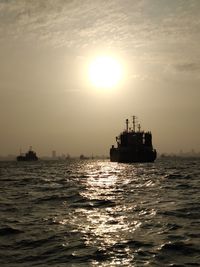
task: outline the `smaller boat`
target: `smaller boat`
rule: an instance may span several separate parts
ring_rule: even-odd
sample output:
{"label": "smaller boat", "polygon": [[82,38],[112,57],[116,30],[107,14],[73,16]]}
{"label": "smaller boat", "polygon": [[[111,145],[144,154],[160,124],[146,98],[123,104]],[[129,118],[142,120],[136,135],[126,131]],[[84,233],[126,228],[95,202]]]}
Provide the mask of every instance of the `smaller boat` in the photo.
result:
{"label": "smaller boat", "polygon": [[17,161],[37,161],[38,159],[37,154],[36,156],[36,152],[33,151],[32,148],[31,146],[29,150],[25,155],[20,152],[20,155],[16,157]]}
{"label": "smaller boat", "polygon": [[81,154],[80,157],[81,160],[89,159],[89,157],[84,156],[86,155]]}

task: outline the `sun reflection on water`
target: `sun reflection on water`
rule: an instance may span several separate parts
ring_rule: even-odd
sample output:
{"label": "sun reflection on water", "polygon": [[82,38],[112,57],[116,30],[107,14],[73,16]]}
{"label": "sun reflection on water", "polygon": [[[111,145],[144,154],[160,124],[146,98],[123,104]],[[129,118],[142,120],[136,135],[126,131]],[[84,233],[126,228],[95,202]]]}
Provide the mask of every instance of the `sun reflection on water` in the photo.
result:
{"label": "sun reflection on water", "polygon": [[[125,166],[114,165],[105,163],[101,163],[98,167],[90,165],[87,166],[87,177],[84,182],[85,184],[85,190],[81,191],[80,194],[87,202],[91,206],[88,208],[77,208],[74,213],[73,219],[71,220],[71,224],[73,224],[77,230],[84,234],[85,244],[90,247],[96,247],[101,250],[106,250],[121,243],[122,240],[129,240],[130,237],[142,223],[137,220],[131,220],[127,217],[127,213],[132,212],[132,208],[125,204],[123,198],[123,192],[121,189],[122,180],[120,176]],[[133,255],[129,253],[129,247],[125,247],[123,248],[116,248],[116,252],[120,253],[121,249],[126,255],[126,259],[120,260],[113,253],[112,258],[113,264],[117,264],[128,263],[133,259]],[[124,184],[128,183],[125,178]]]}
{"label": "sun reflection on water", "polygon": [[[64,203],[66,210],[70,212],[58,220],[61,227],[67,226],[71,232],[81,236],[84,241],[84,249],[73,249],[73,255],[83,255],[95,250],[109,254],[109,264],[118,265],[134,266],[133,263],[134,257],[133,248],[129,248],[129,243],[135,238],[143,223],[141,218],[147,217],[149,218],[155,215],[155,210],[148,211],[142,208],[143,202],[145,198],[139,201],[136,194],[130,195],[131,187],[134,183],[134,188],[140,188],[142,184],[137,181],[135,173],[137,170],[132,169],[128,172],[126,165],[114,164],[106,162],[88,163],[85,167],[85,171],[80,180],[81,188],[79,192],[78,200],[70,204],[66,202]],[[143,187],[147,188],[153,186],[153,182],[148,178],[143,183]],[[93,260],[93,265],[96,265],[99,261]],[[107,266],[102,263],[100,266]],[[128,190],[130,194],[126,195]],[[140,209],[138,205],[142,206]]]}

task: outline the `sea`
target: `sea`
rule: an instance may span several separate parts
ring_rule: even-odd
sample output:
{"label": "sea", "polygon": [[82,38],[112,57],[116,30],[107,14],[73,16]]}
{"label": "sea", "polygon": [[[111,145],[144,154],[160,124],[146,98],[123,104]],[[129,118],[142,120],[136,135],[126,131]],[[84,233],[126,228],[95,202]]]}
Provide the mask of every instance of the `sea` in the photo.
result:
{"label": "sea", "polygon": [[161,158],[152,163],[121,164],[104,160],[80,160],[76,159],[56,161],[20,162],[0,162],[0,267],[14,267],[47,266],[57,267],[110,266],[172,266],[177,267],[188,266],[200,266],[200,159],[190,158]]}

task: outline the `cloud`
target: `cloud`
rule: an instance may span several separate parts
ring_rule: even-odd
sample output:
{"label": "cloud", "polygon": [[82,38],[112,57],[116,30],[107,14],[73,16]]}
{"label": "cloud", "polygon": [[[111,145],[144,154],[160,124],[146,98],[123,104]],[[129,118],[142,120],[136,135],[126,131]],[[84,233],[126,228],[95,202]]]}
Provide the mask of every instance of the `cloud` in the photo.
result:
{"label": "cloud", "polygon": [[200,62],[190,62],[188,63],[184,63],[175,65],[175,67],[178,71],[183,72],[199,72],[200,68]]}
{"label": "cloud", "polygon": [[195,10],[198,5],[198,1],[192,1],[186,5],[177,5],[184,2],[175,1],[176,5],[171,2],[171,6],[164,1],[145,1],[131,0],[123,1],[119,0],[101,1],[82,0],[66,1],[62,0],[32,1],[17,0],[19,1],[0,1],[0,8],[1,13],[0,20],[2,26],[0,34],[1,37],[9,36],[15,39],[36,39],[54,45],[61,46],[63,45],[70,46],[74,45],[79,46],[90,43],[105,42],[111,43],[115,42],[126,47],[133,45],[140,46],[153,41],[162,40],[166,42],[173,42],[179,40],[184,40],[193,34],[198,32],[199,22],[199,17]]}
{"label": "cloud", "polygon": [[78,51],[81,56],[81,50],[89,50],[106,47],[114,48],[125,51],[134,59],[145,64],[150,63],[161,65],[171,65],[179,71],[195,68],[195,66],[184,66],[184,60],[180,63],[180,58],[184,55],[193,62],[196,58],[200,56],[199,48],[200,34],[200,20],[198,11],[200,7],[200,1],[196,0],[186,1],[144,0],[109,0],[44,0],[36,1],[16,0],[11,1],[0,1],[0,42],[11,46],[19,44],[23,47],[28,44],[36,47],[67,48]]}

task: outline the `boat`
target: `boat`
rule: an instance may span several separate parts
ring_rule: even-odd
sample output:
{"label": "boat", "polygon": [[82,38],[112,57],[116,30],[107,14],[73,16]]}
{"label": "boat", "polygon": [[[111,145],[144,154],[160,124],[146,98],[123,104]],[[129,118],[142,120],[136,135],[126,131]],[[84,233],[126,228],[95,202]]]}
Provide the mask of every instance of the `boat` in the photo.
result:
{"label": "boat", "polygon": [[86,155],[81,154],[79,158],[82,160],[89,159],[89,157],[84,156]]}
{"label": "boat", "polygon": [[152,144],[152,135],[150,131],[144,132],[146,131],[141,131],[141,127],[139,123],[136,131],[136,116],[132,116],[133,120],[132,121],[133,125],[129,129],[129,121],[130,120],[126,119],[126,128],[120,135],[116,137],[117,147],[114,147],[114,144],[110,149],[110,161],[112,162],[127,163],[140,162],[138,163],[149,162],[154,162],[157,156],[157,153]]}
{"label": "boat", "polygon": [[16,157],[17,161],[37,161],[38,159],[37,154],[36,156],[36,152],[33,151],[31,146],[29,150],[24,156],[20,151],[20,155],[18,157],[17,155],[17,159]]}

